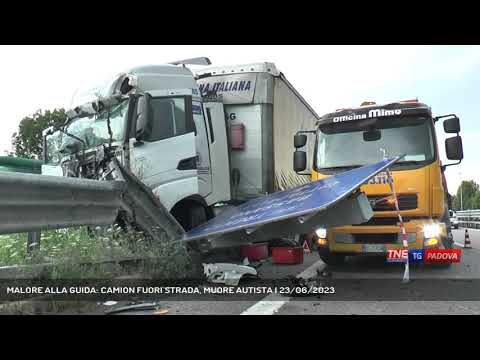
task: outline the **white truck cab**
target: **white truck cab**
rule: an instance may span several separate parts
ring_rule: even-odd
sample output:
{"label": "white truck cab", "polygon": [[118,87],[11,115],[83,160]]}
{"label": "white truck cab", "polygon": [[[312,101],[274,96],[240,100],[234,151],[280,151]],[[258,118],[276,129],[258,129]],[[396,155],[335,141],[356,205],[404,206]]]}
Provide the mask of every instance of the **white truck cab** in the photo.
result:
{"label": "white truck cab", "polygon": [[92,178],[102,178],[102,161],[109,156],[116,156],[126,168],[132,172],[158,196],[164,206],[173,213],[184,227],[190,228],[213,214],[208,208],[217,202],[230,200],[228,144],[222,103],[217,102],[203,103],[194,77],[190,70],[184,66],[164,65],[150,65],[132,68],[119,75],[105,88],[96,94],[97,99],[78,106],[68,113],[72,116],[61,131],[48,130],[44,132],[44,156],[46,163],[41,170],[43,174]]}

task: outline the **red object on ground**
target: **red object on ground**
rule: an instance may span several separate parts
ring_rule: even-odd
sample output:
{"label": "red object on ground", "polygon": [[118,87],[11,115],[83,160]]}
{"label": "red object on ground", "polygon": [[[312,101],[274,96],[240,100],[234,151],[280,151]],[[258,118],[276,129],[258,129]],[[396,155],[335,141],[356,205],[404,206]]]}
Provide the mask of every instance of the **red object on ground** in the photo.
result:
{"label": "red object on ground", "polygon": [[268,243],[253,243],[255,244],[242,245],[241,248],[241,253],[243,257],[247,257],[249,260],[254,261],[262,260],[268,258]]}
{"label": "red object on ground", "polygon": [[272,253],[272,258],[274,263],[279,264],[299,264],[303,263],[304,257],[304,251],[303,247],[300,246],[296,247],[271,247]]}

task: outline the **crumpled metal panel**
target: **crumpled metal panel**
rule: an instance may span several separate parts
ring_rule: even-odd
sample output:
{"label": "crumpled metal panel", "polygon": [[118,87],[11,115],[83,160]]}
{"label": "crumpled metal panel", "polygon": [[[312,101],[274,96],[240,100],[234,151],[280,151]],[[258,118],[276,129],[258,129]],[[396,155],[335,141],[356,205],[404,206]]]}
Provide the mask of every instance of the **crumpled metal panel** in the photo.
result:
{"label": "crumpled metal panel", "polygon": [[240,280],[244,275],[257,276],[258,274],[255,268],[246,265],[242,265],[227,263],[214,263],[212,264],[203,264],[204,268],[204,273],[208,281],[212,283],[223,283],[230,286],[237,286]]}
{"label": "crumpled metal panel", "polygon": [[67,227],[78,225],[108,225],[114,222],[121,204],[121,196],[126,188],[126,183],[121,181],[101,181],[31,174],[13,173],[0,173],[0,233],[5,234]]}
{"label": "crumpled metal panel", "polygon": [[114,157],[110,165],[114,172],[113,176],[126,184],[126,190],[123,195],[122,208],[128,215],[129,221],[134,223],[146,233],[148,233],[155,241],[172,240],[182,237],[185,232],[183,228],[163,205],[159,199],[153,194],[152,190],[137,178],[132,172],[121,166],[118,160]]}
{"label": "crumpled metal panel", "polygon": [[288,234],[307,233],[320,226],[324,227],[355,224],[366,222],[374,215],[366,196],[362,193],[353,193],[371,178],[399,160],[401,156],[389,159],[385,159],[377,163],[364,166],[289,190],[278,192],[246,202],[237,207],[229,209],[207,222],[187,232],[183,237],[184,241],[207,239],[218,246],[236,243],[261,241],[265,238],[272,238]]}

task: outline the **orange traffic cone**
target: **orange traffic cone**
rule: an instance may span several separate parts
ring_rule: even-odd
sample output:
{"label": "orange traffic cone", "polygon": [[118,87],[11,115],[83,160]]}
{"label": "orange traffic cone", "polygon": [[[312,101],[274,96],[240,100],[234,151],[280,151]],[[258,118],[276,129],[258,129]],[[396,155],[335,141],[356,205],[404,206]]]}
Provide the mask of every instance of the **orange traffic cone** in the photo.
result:
{"label": "orange traffic cone", "polygon": [[469,229],[465,229],[465,235],[464,244],[464,248],[472,249],[470,248],[472,248],[469,235],[468,230]]}

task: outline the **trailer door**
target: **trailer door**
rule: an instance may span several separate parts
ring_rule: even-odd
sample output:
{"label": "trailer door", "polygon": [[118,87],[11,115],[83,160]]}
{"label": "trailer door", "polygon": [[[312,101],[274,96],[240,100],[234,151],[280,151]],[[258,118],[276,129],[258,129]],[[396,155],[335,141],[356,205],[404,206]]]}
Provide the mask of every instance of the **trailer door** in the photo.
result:
{"label": "trailer door", "polygon": [[212,204],[206,199],[212,191],[211,155],[210,154],[209,144],[208,129],[206,122],[206,119],[202,112],[202,107],[200,102],[194,101],[192,105],[193,118],[196,126],[196,143],[197,165],[199,188],[199,194],[206,200],[208,205]]}
{"label": "trailer door", "polygon": [[230,165],[229,146],[227,134],[227,126],[223,104],[218,102],[204,103],[204,111],[207,128],[208,139],[210,154],[210,159],[212,182],[212,192],[207,199],[207,203],[211,204],[223,201],[227,201],[231,199],[230,180]]}

